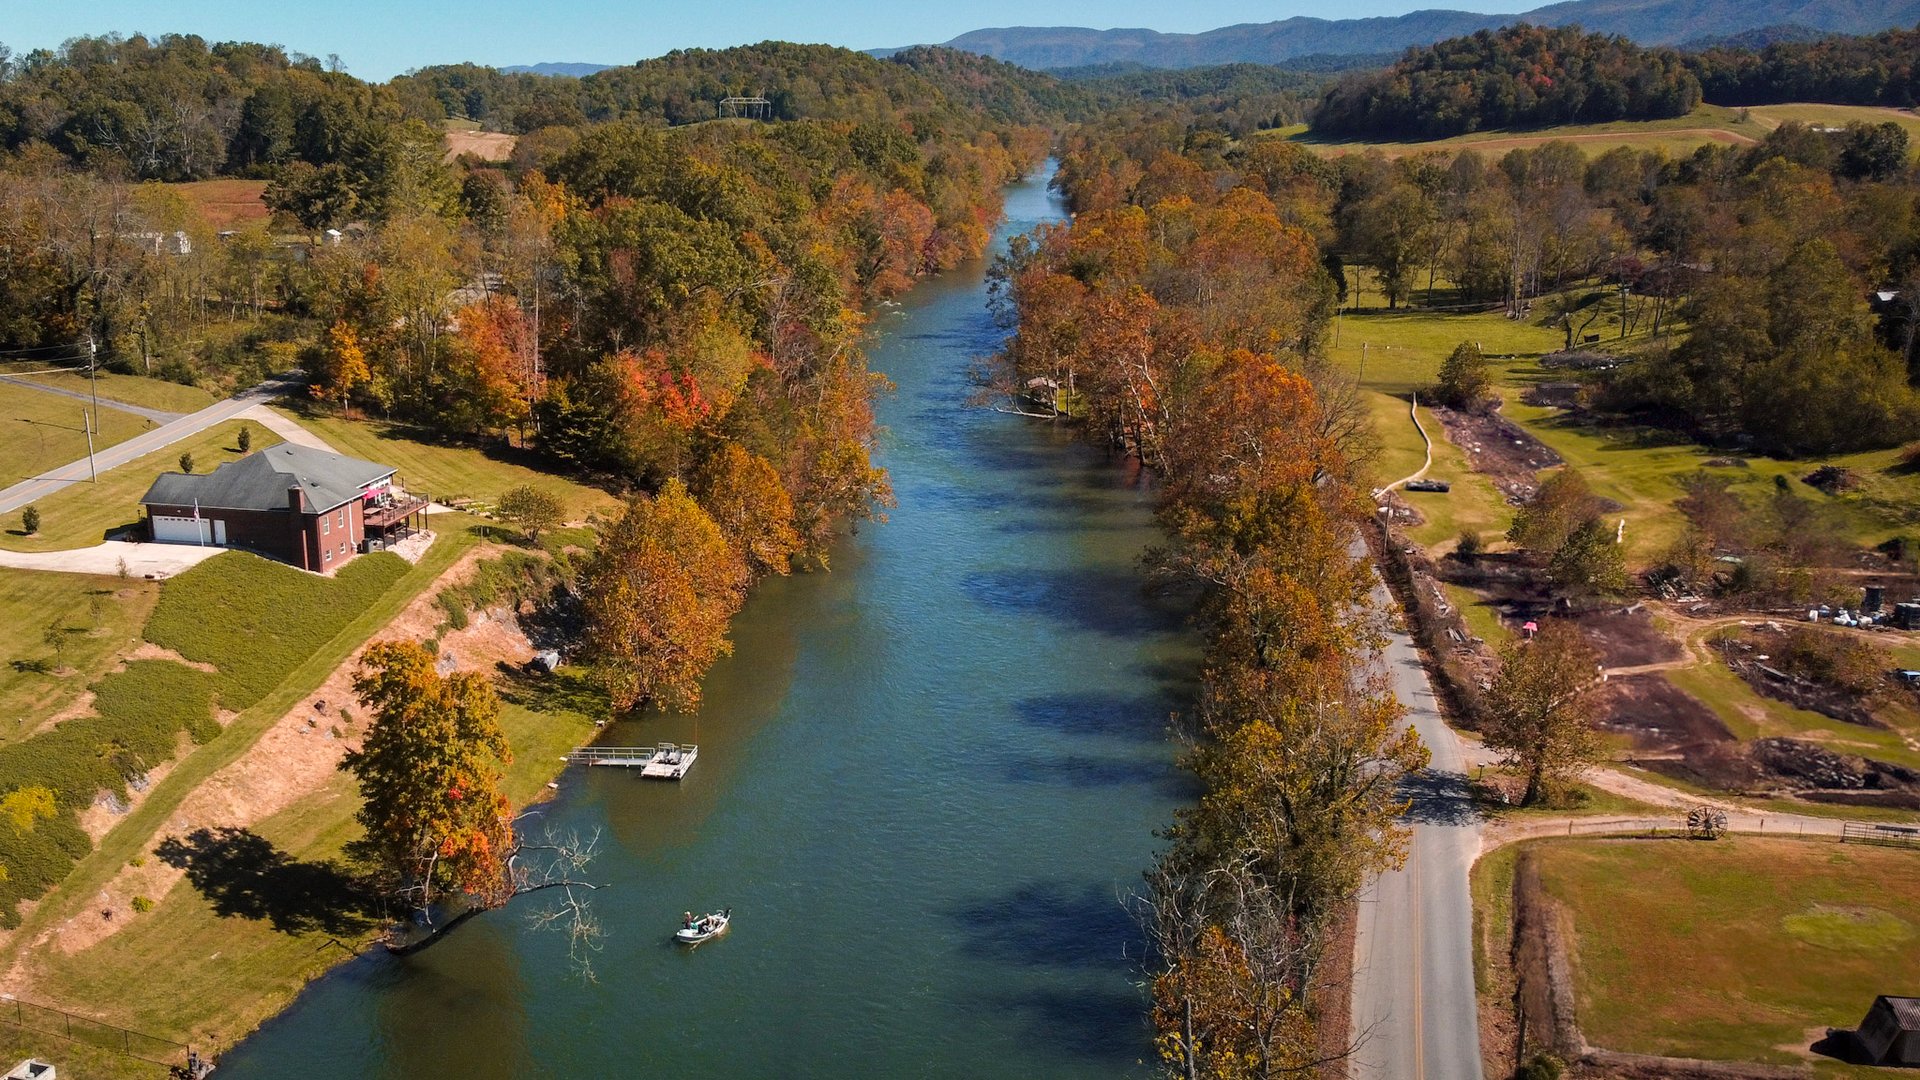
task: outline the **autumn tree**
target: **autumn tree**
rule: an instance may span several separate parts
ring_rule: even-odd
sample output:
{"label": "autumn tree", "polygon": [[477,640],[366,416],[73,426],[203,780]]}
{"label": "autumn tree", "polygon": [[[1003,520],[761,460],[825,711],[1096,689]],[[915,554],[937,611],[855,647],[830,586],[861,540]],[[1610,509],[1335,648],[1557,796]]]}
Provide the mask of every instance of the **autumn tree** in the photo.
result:
{"label": "autumn tree", "polygon": [[700,680],[714,661],[732,651],[726,633],[730,619],[743,603],[748,574],[745,561],[679,481],[673,480],[654,497],[638,497],[629,503],[620,520],[607,529],[583,578],[582,600],[586,623],[585,645],[590,664],[618,710],[646,703],[688,712],[700,702]]}
{"label": "autumn tree", "polygon": [[1518,768],[1528,778],[1522,804],[1534,806],[1549,794],[1553,786],[1575,776],[1598,759],[1604,749],[1591,723],[1595,713],[1598,656],[1576,624],[1565,620],[1548,620],[1533,640],[1516,640],[1503,649],[1501,669],[1487,696],[1483,734],[1488,746],[1503,753],[1508,764]]}
{"label": "autumn tree", "polygon": [[499,724],[499,702],[488,679],[477,673],[439,674],[434,654],[417,641],[385,641],[368,646],[353,681],[355,692],[374,717],[362,745],[346,755],[340,766],[357,780],[362,802],[356,816],[365,833],[353,850],[374,867],[385,888],[430,921],[437,904],[454,898],[482,908],[501,905],[514,892],[508,862],[514,840],[511,811],[499,785],[511,754]]}
{"label": "autumn tree", "polygon": [[345,407],[359,389],[371,383],[373,376],[355,329],[348,323],[341,321],[333,324],[327,332],[324,344],[316,352],[311,393],[318,399]]}
{"label": "autumn tree", "polygon": [[508,490],[501,495],[496,508],[499,516],[521,529],[529,542],[536,541],[541,533],[560,524],[564,515],[564,505],[558,497],[549,491],[528,485],[524,485]]}
{"label": "autumn tree", "polygon": [[767,460],[730,441],[707,458],[696,481],[701,504],[734,549],[741,554],[755,574],[788,574],[793,556],[800,550],[801,540],[793,524],[793,503],[775,467]]}

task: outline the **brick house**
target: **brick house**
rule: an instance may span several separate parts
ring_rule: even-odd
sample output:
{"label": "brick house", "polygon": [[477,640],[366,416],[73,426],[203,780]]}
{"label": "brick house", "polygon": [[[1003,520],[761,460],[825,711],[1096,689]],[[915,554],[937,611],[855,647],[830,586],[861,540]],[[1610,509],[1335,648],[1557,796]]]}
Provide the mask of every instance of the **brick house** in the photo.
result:
{"label": "brick house", "polygon": [[156,542],[210,545],[249,550],[312,571],[328,573],[363,550],[375,550],[413,530],[423,520],[427,500],[407,494],[398,487],[395,468],[285,442],[222,465],[207,474],[163,473],[140,501],[147,513],[149,538]]}

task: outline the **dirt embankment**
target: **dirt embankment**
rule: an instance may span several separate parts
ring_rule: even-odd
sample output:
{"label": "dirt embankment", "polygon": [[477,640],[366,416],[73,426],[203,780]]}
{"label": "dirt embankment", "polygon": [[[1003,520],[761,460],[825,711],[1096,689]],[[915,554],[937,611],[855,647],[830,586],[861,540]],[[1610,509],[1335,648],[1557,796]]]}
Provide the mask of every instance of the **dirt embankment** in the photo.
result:
{"label": "dirt embankment", "polygon": [[[321,686],[290,709],[243,754],[194,790],[148,843],[141,865],[124,867],[79,914],[50,929],[23,951],[21,961],[0,982],[0,986],[18,995],[32,997],[32,955],[46,948],[73,955],[93,946],[131,922],[133,897],[160,900],[184,877],[184,871],[157,858],[152,850],[170,837],[186,837],[201,829],[249,829],[304,800],[329,799],[328,788],[338,784],[340,759],[365,729],[365,716],[355,700],[351,683],[364,647],[334,671]],[[522,663],[534,656],[534,648],[507,612],[477,613],[467,627],[441,636],[441,655],[458,671],[493,671],[497,662]],[[431,638],[444,617],[434,598],[446,587],[466,581],[485,552],[478,548],[458,561],[370,640]],[[82,822],[97,839],[144,797],[137,791],[128,806],[90,809]],[[165,774],[157,769],[151,779],[156,782]]]}

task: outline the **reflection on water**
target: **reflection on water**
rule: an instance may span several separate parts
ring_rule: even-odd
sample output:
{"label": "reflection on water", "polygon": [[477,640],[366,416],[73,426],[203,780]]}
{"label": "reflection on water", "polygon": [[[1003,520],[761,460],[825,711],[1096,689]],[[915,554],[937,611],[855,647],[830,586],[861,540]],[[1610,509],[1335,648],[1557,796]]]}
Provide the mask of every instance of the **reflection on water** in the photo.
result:
{"label": "reflection on water", "polygon": [[[1001,339],[985,308],[983,265],[928,283],[882,314],[871,360],[899,389],[880,404],[882,451],[900,502],[886,525],[863,528],[834,553],[832,573],[763,582],[735,626],[736,653],[712,672],[698,717],[652,717],[615,726],[609,742],[698,741],[701,759],[684,784],[643,784],[619,769],[569,772],[542,821],[603,836],[595,905],[610,930],[593,985],[569,977],[563,940],[529,931],[518,907],[479,918],[416,958],[369,957],[325,979],[225,1061],[224,1076],[693,1077],[1109,1077],[1140,1074],[1151,1050],[1139,984],[1140,934],[1120,904],[1154,851],[1153,834],[1192,793],[1172,764],[1167,717],[1190,691],[1194,648],[1176,608],[1143,595],[1137,559],[1153,538],[1150,492],[1049,424],[966,407],[968,365]],[[731,934],[689,954],[668,940],[680,911],[734,907]],[[1060,215],[1038,180],[1014,188],[1007,209],[1014,229]]]}

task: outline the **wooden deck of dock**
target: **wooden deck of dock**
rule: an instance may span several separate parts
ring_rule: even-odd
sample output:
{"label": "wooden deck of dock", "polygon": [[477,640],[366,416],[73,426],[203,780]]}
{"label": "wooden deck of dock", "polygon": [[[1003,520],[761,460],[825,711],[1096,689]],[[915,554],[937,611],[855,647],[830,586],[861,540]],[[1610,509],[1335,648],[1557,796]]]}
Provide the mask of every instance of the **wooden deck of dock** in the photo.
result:
{"label": "wooden deck of dock", "polygon": [[564,756],[564,760],[571,764],[639,769],[642,777],[650,779],[680,780],[684,777],[697,757],[698,747],[693,744],[663,743],[657,746],[639,747],[579,747]]}

